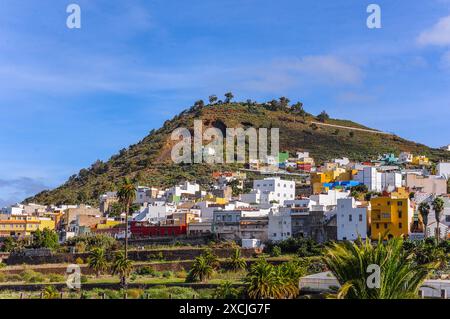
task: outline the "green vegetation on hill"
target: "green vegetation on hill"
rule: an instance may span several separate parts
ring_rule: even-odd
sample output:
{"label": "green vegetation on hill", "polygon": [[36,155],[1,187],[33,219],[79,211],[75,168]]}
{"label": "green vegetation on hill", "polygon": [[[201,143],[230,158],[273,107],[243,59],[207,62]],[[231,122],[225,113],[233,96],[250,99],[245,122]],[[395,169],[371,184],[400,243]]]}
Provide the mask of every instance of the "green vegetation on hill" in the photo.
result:
{"label": "green vegetation on hill", "polygon": [[183,180],[194,180],[206,186],[211,182],[211,172],[220,169],[236,169],[240,165],[209,165],[205,164],[185,165],[174,164],[170,159],[171,149],[174,143],[171,139],[171,134],[177,127],[185,127],[193,130],[193,120],[202,119],[204,127],[216,127],[222,130],[228,127],[280,128],[280,150],[289,151],[292,155],[301,150],[309,150],[317,162],[344,156],[354,160],[362,160],[374,158],[383,153],[407,151],[428,156],[432,159],[450,159],[450,153],[403,139],[395,135],[387,135],[314,124],[319,121],[331,124],[357,128],[367,128],[351,121],[331,119],[323,114],[317,117],[305,112],[301,103],[290,105],[289,99],[283,98],[260,104],[249,100],[245,102],[231,102],[232,96],[228,94],[225,100],[209,99],[214,103],[206,105],[202,100],[196,102],[194,106],[169,120],[158,130],[153,130],[144,139],[112,156],[107,162],[97,161],[89,168],[80,170],[78,174],[71,176],[66,183],[51,191],[44,191],[24,201],[45,204],[71,204],[86,203],[97,206],[99,194],[116,189],[118,181],[125,177],[131,177],[143,184],[166,188]]}

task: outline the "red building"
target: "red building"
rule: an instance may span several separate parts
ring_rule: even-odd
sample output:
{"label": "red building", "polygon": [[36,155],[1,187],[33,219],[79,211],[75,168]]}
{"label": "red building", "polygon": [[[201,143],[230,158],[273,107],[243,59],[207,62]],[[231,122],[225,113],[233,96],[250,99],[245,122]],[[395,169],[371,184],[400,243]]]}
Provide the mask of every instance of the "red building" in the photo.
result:
{"label": "red building", "polygon": [[312,164],[310,163],[302,162],[298,162],[297,164],[297,168],[298,170],[310,172],[312,168]]}
{"label": "red building", "polygon": [[137,238],[154,237],[173,237],[187,234],[187,225],[153,225],[147,222],[131,222],[130,226],[130,230],[133,237]]}

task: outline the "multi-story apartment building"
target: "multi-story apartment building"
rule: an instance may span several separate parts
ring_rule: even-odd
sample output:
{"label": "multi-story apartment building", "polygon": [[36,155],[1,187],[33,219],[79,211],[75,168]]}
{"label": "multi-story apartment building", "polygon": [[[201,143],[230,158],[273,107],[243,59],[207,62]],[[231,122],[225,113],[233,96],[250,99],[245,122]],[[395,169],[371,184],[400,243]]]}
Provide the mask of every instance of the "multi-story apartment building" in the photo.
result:
{"label": "multi-story apartment building", "polygon": [[380,197],[372,198],[370,202],[371,206],[371,238],[376,241],[380,236],[385,239],[393,237],[408,236],[410,232],[411,228],[414,211],[411,205],[409,198],[398,198],[390,196],[392,197]]}
{"label": "multi-story apartment building", "polygon": [[268,239],[271,241],[280,241],[285,240],[291,237],[292,235],[291,215],[289,210],[271,210],[268,216]]}
{"label": "multi-story apartment building", "polygon": [[271,194],[272,196],[260,197],[269,199],[272,201],[277,201],[281,206],[287,200],[293,200],[295,197],[295,181],[284,180],[278,177],[273,178],[266,178],[262,180],[254,180],[253,187],[254,191],[258,191],[262,194]]}
{"label": "multi-story apartment building", "polygon": [[368,222],[367,209],[367,205],[363,206],[353,198],[349,197],[350,198],[342,198],[337,200],[336,210],[337,236],[337,240],[347,240],[354,241],[359,237],[363,239],[367,238],[367,226]]}
{"label": "multi-story apartment building", "polygon": [[426,193],[441,195],[442,194],[447,194],[447,182],[446,178],[439,176],[424,176],[416,174],[406,174],[406,186],[412,191],[418,191]]}
{"label": "multi-story apartment building", "polygon": [[46,228],[51,230],[55,230],[55,221],[50,218],[42,218],[34,216],[26,215],[0,215],[0,237],[26,237],[31,235],[38,230],[42,230]]}

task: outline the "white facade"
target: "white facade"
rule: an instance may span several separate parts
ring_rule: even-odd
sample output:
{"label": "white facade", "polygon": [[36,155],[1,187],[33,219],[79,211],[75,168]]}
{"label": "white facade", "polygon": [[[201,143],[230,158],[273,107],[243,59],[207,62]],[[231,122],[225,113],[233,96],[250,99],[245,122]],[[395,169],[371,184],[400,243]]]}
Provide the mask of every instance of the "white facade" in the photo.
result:
{"label": "white facade", "polygon": [[200,190],[200,185],[195,183],[186,182],[182,184],[181,185],[170,188],[166,191],[166,196],[168,197],[173,196],[192,195],[196,195]]}
{"label": "white facade", "polygon": [[275,210],[270,212],[268,216],[269,216],[268,231],[268,239],[271,241],[281,241],[290,238],[292,229],[291,222],[291,215],[289,211],[279,211]]}
{"label": "white facade", "polygon": [[158,201],[149,205],[141,210],[140,212],[133,215],[133,220],[141,222],[145,221],[152,222],[158,222],[164,220],[169,215],[170,215],[177,211],[175,206],[166,204],[164,201]]}
{"label": "white facade", "polygon": [[382,190],[385,190],[391,192],[395,190],[397,188],[402,187],[402,174],[398,172],[386,172],[381,174],[381,186]]}
{"label": "white facade", "polygon": [[437,164],[436,169],[437,175],[440,176],[444,177],[447,179],[449,179],[450,177],[450,162],[442,162]]}
{"label": "white facade", "polygon": [[353,241],[360,237],[364,240],[367,236],[367,207],[359,207],[360,203],[357,202],[353,197],[348,198],[338,199],[336,208],[337,228],[337,240],[348,240]]}
{"label": "white facade", "polygon": [[273,192],[273,196],[267,195],[263,200],[262,198],[261,203],[268,203],[265,201],[269,200],[269,202],[274,200],[278,202],[281,206],[285,200],[293,200],[295,197],[295,181],[283,180],[278,177],[273,178],[268,178],[261,180],[254,180],[253,187],[254,190],[260,190],[261,194]]}
{"label": "white facade", "polygon": [[366,185],[369,191],[375,191],[380,192],[382,189],[381,178],[382,180],[382,174],[374,167],[364,167],[363,169],[358,171],[358,172],[355,176],[354,180],[358,181],[363,184]]}
{"label": "white facade", "polygon": [[340,159],[335,159],[334,162],[335,163],[339,165],[340,166],[347,166],[350,162],[350,160],[346,157],[344,157]]}
{"label": "white facade", "polygon": [[328,211],[334,209],[337,204],[339,199],[341,199],[346,198],[350,196],[350,192],[348,190],[347,192],[335,190],[328,190],[327,194],[322,194],[312,195],[310,196],[310,200],[314,202],[316,206],[323,206],[323,209],[316,209],[314,210],[319,210]]}
{"label": "white facade", "polygon": [[24,212],[23,207],[22,209],[21,205],[17,205],[19,206],[10,206],[3,209],[3,213],[5,214],[12,215],[22,215]]}
{"label": "white facade", "polygon": [[399,162],[402,163],[411,163],[413,159],[413,154],[409,152],[401,152],[399,156]]}

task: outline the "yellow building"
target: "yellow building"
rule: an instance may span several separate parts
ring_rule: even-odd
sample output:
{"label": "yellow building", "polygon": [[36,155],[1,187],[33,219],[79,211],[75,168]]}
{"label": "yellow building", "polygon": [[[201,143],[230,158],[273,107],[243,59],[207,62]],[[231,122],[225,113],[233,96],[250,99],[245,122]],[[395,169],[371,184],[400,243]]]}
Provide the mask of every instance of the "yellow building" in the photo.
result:
{"label": "yellow building", "polygon": [[32,235],[35,231],[39,230],[43,230],[46,228],[53,230],[55,229],[55,220],[50,218],[42,218],[34,216],[24,215],[2,215],[0,219],[0,237],[7,237],[11,236],[18,237],[24,237]]}
{"label": "yellow building", "polygon": [[410,193],[408,191],[405,187],[398,187],[396,190],[391,193],[391,198],[409,198]]}
{"label": "yellow building", "polygon": [[119,225],[123,224],[120,220],[108,219],[105,220],[97,224],[96,227],[98,229],[110,229],[118,226]]}
{"label": "yellow building", "polygon": [[228,200],[225,198],[216,197],[215,202],[216,204],[223,205],[228,204]]}
{"label": "yellow building", "polygon": [[383,240],[393,237],[407,236],[410,232],[413,219],[413,215],[414,211],[410,204],[409,198],[396,198],[391,196],[389,197],[382,197],[372,198],[370,202],[371,206],[370,222],[371,236],[372,240],[377,240],[380,236],[384,236]]}
{"label": "yellow building", "polygon": [[420,155],[418,156],[414,156],[411,163],[414,165],[430,165],[430,162],[428,157]]}
{"label": "yellow building", "polygon": [[335,169],[322,172],[317,172],[311,173],[311,186],[314,194],[318,194],[326,190],[323,186],[324,183],[331,183],[337,181],[348,181],[353,179],[353,175],[358,172],[355,170],[345,170],[347,169],[337,167]]}

